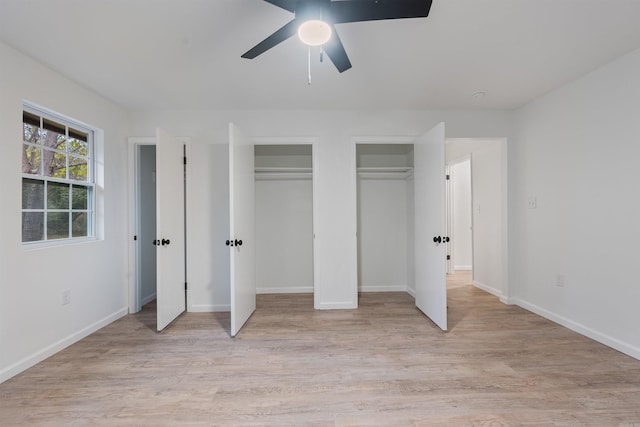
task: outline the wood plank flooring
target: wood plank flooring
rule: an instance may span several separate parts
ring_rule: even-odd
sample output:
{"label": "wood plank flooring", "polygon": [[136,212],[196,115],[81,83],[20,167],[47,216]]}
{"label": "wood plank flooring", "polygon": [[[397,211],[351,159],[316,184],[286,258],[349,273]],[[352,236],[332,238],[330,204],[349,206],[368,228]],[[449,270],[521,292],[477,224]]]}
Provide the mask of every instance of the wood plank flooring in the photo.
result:
{"label": "wood plank flooring", "polygon": [[358,310],[314,311],[312,295],[259,295],[257,310],[237,338],[229,338],[229,315],[224,313],[186,313],[167,330],[159,334],[154,331],[155,317],[149,308],[119,320],[25,372],[0,385],[0,426],[198,426],[603,426],[640,426],[640,362],[519,308],[502,304],[494,297],[470,285],[449,290],[449,333],[442,333],[414,307],[413,299],[405,293],[361,294]]}
{"label": "wood plank flooring", "polygon": [[447,275],[447,289],[453,289],[466,286],[472,284],[473,279],[473,275],[471,270],[461,270],[456,272],[453,274]]}

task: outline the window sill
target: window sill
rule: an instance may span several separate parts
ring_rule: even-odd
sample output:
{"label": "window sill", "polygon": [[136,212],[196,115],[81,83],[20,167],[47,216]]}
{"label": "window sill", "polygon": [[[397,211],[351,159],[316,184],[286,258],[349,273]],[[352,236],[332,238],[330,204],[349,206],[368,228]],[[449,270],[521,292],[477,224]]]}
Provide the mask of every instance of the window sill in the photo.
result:
{"label": "window sill", "polygon": [[88,237],[84,238],[64,239],[50,240],[52,241],[26,242],[21,243],[21,246],[24,251],[31,251],[50,248],[56,248],[70,246],[82,245],[90,243],[100,242],[102,240],[95,237]]}

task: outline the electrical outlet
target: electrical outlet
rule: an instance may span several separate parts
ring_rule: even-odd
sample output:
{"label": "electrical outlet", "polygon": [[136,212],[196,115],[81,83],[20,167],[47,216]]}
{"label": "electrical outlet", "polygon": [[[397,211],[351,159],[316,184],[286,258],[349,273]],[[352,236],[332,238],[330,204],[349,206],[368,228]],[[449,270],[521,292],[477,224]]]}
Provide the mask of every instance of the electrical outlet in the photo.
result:
{"label": "electrical outlet", "polygon": [[565,278],[564,274],[558,274],[556,277],[556,285],[559,287],[564,287],[565,285]]}
{"label": "electrical outlet", "polygon": [[528,199],[527,203],[528,209],[536,209],[537,207],[537,197],[533,196],[529,196]]}
{"label": "electrical outlet", "polygon": [[62,306],[70,304],[70,295],[71,291],[69,290],[64,290],[62,293]]}

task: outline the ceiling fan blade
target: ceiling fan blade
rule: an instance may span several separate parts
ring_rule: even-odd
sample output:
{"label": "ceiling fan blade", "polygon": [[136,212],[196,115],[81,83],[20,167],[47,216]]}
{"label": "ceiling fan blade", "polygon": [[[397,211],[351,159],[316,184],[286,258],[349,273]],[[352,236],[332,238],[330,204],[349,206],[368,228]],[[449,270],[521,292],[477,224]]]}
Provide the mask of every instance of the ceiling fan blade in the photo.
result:
{"label": "ceiling fan blade", "polygon": [[332,23],[342,23],[366,21],[409,18],[427,17],[431,8],[432,0],[344,0],[331,2]]}
{"label": "ceiling fan blade", "polygon": [[296,19],[294,19],[286,24],[268,37],[241,56],[242,58],[253,59],[259,55],[272,48],[292,36],[297,33],[298,25]]}
{"label": "ceiling fan blade", "polygon": [[329,41],[323,45],[323,49],[327,54],[338,70],[341,73],[351,68],[352,66],[347,54],[337,32],[332,24],[332,35]]}
{"label": "ceiling fan blade", "polygon": [[265,1],[281,8],[289,11],[293,13],[295,10],[297,0],[265,0]]}

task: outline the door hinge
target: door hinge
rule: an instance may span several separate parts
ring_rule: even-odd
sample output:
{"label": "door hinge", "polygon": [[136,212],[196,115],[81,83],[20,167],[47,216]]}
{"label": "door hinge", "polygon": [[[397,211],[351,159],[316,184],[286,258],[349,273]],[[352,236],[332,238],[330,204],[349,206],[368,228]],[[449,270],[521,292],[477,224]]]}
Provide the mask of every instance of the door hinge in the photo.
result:
{"label": "door hinge", "polygon": [[446,174],[446,180],[450,180],[450,175],[448,174]]}
{"label": "door hinge", "polygon": [[450,260],[451,258],[450,254],[449,256],[448,254],[446,257],[447,260]]}
{"label": "door hinge", "polygon": [[187,165],[187,158],[185,155],[183,158],[184,165]]}
{"label": "door hinge", "polygon": [[137,241],[137,235],[134,235],[133,238],[134,241]]}
{"label": "door hinge", "polygon": [[185,282],[185,290],[186,292],[188,285],[187,287],[187,282]]}

